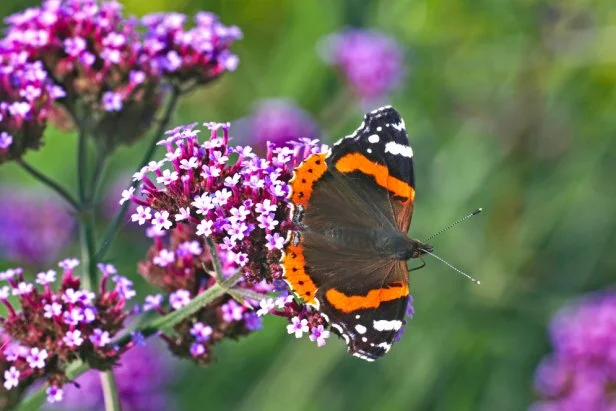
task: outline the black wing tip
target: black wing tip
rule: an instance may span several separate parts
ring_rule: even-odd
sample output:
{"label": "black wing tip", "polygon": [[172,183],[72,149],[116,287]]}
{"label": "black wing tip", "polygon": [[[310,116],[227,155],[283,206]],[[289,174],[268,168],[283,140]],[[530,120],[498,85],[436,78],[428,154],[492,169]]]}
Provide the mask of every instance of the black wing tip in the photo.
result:
{"label": "black wing tip", "polygon": [[395,123],[399,123],[401,119],[399,112],[390,105],[387,105],[371,111],[365,114],[364,118],[365,124],[370,124],[376,121],[380,122]]}

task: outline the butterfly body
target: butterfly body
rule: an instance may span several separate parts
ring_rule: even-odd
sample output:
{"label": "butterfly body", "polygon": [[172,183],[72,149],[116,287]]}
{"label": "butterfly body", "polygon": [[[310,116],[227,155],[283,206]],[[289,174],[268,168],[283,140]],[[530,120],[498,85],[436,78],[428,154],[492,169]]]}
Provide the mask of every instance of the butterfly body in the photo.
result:
{"label": "butterfly body", "polygon": [[363,123],[355,132],[336,143],[330,153],[312,154],[297,168],[291,183],[291,198],[294,208],[294,221],[298,229],[292,233],[282,259],[285,278],[293,292],[318,310],[332,326],[333,330],[346,340],[348,352],[369,362],[386,354],[404,322],[409,294],[407,260],[432,251],[432,247],[407,236],[414,204],[415,187],[412,161],[413,155],[403,121],[394,109],[388,106],[366,114]]}

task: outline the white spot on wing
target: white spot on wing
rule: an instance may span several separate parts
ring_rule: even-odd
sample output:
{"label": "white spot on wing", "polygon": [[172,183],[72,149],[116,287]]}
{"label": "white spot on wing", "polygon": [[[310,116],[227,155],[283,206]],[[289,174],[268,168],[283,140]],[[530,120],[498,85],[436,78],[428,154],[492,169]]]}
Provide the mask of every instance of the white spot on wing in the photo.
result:
{"label": "white spot on wing", "polygon": [[369,153],[372,153],[372,149],[370,148],[369,147],[366,151]]}
{"label": "white spot on wing", "polygon": [[402,326],[402,322],[398,320],[374,320],[373,325],[374,329],[378,331],[388,331],[395,330],[395,331],[399,330]]}
{"label": "white spot on wing", "polygon": [[388,142],[385,146],[385,152],[388,152],[394,155],[398,155],[409,158],[413,158],[413,151],[411,147],[407,145],[400,144],[396,142]]}
{"label": "white spot on wing", "polygon": [[362,337],[362,342],[367,342],[367,338],[366,337]]}
{"label": "white spot on wing", "polygon": [[362,359],[366,361],[373,362],[374,360],[375,359],[366,356],[357,352],[359,353],[353,353],[353,356],[355,356]]}
{"label": "white spot on wing", "polygon": [[399,131],[403,131],[405,128],[405,123],[403,119],[402,119],[400,123],[396,124],[392,124],[392,127]]}
{"label": "white spot on wing", "polygon": [[384,349],[386,353],[391,349],[391,345],[390,343],[382,342],[376,346]]}
{"label": "white spot on wing", "polygon": [[361,334],[365,334],[367,330],[368,329],[364,326],[360,324],[357,324],[355,327],[356,331]]}
{"label": "white spot on wing", "polygon": [[381,130],[382,132],[382,127],[380,126],[378,126],[376,130],[380,132]]}
{"label": "white spot on wing", "polygon": [[368,137],[368,141],[373,144],[379,143],[380,139],[379,135],[375,134],[373,134]]}

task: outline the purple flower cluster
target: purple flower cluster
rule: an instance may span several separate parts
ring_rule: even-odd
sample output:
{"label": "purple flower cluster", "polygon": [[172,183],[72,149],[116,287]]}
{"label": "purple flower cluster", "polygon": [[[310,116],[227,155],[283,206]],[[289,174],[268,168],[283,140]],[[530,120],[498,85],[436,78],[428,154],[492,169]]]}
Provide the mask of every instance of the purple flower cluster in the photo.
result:
{"label": "purple flower cluster", "polygon": [[577,305],[565,308],[556,315],[551,325],[551,336],[554,352],[543,360],[537,370],[535,384],[536,389],[542,399],[530,408],[535,411],[612,410],[616,408],[616,397],[613,390],[616,385],[616,294],[610,293],[588,297]]}
{"label": "purple flower cluster", "polygon": [[[139,263],[139,271],[150,283],[159,287],[168,293],[168,308],[163,307],[164,298],[161,294],[146,296],[144,310],[154,310],[163,315],[182,308],[199,294],[205,291],[215,283],[214,268],[210,251],[204,238],[195,234],[194,229],[183,223],[178,223],[167,238],[166,233],[154,232],[154,243],[148,254],[148,259]],[[243,306],[227,295],[175,326],[176,336],[163,336],[172,351],[178,356],[191,358],[196,362],[202,364],[211,362],[213,358],[213,345],[226,338],[234,339],[261,328],[261,320],[252,307],[258,305],[257,301],[249,300]],[[224,277],[228,277],[237,271],[239,267],[233,254],[227,250],[218,249],[217,253],[221,262]],[[272,288],[263,283],[251,284],[241,280],[237,288],[251,290],[256,296],[269,292]]]}
{"label": "purple flower cluster", "polygon": [[[207,254],[197,255],[205,246],[205,238],[211,238],[217,245],[219,254],[229,273],[241,269],[244,281],[239,285],[261,295],[273,289],[279,294],[274,298],[259,298],[261,302],[247,301],[252,306],[261,305],[258,314],[228,298],[224,300],[215,308],[216,314],[209,314],[209,320],[200,320],[203,326],[212,326],[214,335],[219,327],[213,327],[212,323],[227,326],[243,319],[243,329],[254,329],[260,323],[259,316],[269,313],[285,317],[291,321],[288,332],[298,336],[308,332],[319,345],[323,345],[329,334],[320,313],[293,299],[282,278],[282,270],[279,263],[287,234],[295,226],[290,219],[289,184],[294,168],[311,153],[320,153],[328,148],[308,139],[290,143],[292,147],[279,147],[269,144],[265,158],[259,158],[247,147],[229,147],[229,124],[206,123],[211,137],[203,143],[199,143],[196,125],[179,127],[169,132],[169,137],[161,142],[167,149],[165,160],[151,163],[135,174],[135,178],[142,182],[138,196],[132,189],[124,191],[122,201],[132,200],[139,205],[131,219],[141,225],[148,223],[155,242],[149,253],[148,260],[140,265],[140,271],[150,282],[171,292],[169,302],[172,308],[177,309],[188,303],[192,297],[214,283]],[[172,228],[171,241],[167,247],[158,236]],[[191,324],[187,323],[178,335],[195,335]],[[190,348],[193,355],[202,353],[201,348],[197,345]],[[184,341],[176,341],[178,346],[187,347]],[[160,305],[161,295],[154,301]],[[173,239],[179,235],[182,241]]]}
{"label": "purple flower cluster", "polygon": [[268,141],[280,146],[290,141],[296,141],[302,138],[313,139],[319,137],[319,130],[316,123],[309,114],[294,104],[292,101],[284,99],[273,99],[260,102],[252,114],[245,122],[243,126],[246,130],[245,134],[249,137],[251,144],[265,149]]}
{"label": "purple flower cluster", "polygon": [[234,71],[239,63],[238,57],[230,52],[229,48],[234,41],[242,38],[242,31],[236,26],[224,26],[213,13],[205,12],[198,12],[194,18],[195,27],[189,28],[185,27],[187,16],[180,13],[155,13],[144,16],[141,21],[147,28],[143,46],[143,60],[148,62],[150,72],[157,75],[166,75],[184,82],[193,81],[197,84],[209,82],[225,71]]}
{"label": "purple flower cluster", "polygon": [[29,62],[27,53],[6,51],[0,46],[0,163],[10,159],[19,158],[28,149],[38,149],[41,143],[41,139],[52,104],[58,98],[64,97],[64,93],[61,88],[53,84],[40,61]]}
{"label": "purple flower cluster", "polygon": [[[0,58],[6,60],[14,56],[45,70],[58,87],[52,89],[53,98],[64,97],[59,100],[63,111],[56,107],[53,118],[64,125],[67,117],[78,122],[78,126],[104,142],[107,148],[113,148],[119,143],[130,143],[147,131],[161,102],[167,84],[171,83],[176,90],[184,90],[213,80],[225,71],[235,69],[239,61],[228,49],[241,35],[239,28],[223,26],[211,13],[200,12],[196,18],[196,28],[184,29],[185,16],[176,13],[148,15],[141,20],[123,15],[121,4],[116,1],[78,0],[47,0],[40,6],[7,17],[8,28],[5,38],[0,41]],[[13,69],[14,62],[8,61],[9,69]],[[46,99],[49,105],[53,99]]]}
{"label": "purple flower cluster", "polygon": [[195,225],[197,235],[203,238],[210,237],[224,250],[243,272],[246,279],[252,282],[281,278],[282,271],[279,262],[287,232],[291,227],[288,193],[290,189],[288,182],[292,176],[292,170],[309,154],[323,149],[316,141],[306,140],[294,144],[292,148],[270,146],[265,159],[257,157],[249,147],[228,147],[229,124],[205,123],[211,133],[210,138],[203,143],[199,143],[196,125],[182,126],[168,132],[169,137],[158,143],[166,147],[167,153],[163,161],[154,161],[135,174],[134,179],[141,181],[140,193],[136,196],[133,189],[124,191],[122,202],[130,199],[139,205],[131,218],[140,225],[148,223],[155,230],[164,232],[180,222]]}
{"label": "purple flower cluster", "polygon": [[[113,368],[118,394],[124,411],[162,411],[174,408],[172,399],[166,390],[177,372],[172,365],[170,356],[151,342],[146,345],[137,345],[124,353],[118,365]],[[64,389],[64,399],[59,407],[49,408],[73,411],[104,409],[104,400],[98,371],[91,370],[76,379],[75,385],[66,385]]]}
{"label": "purple flower cluster", "polygon": [[[4,374],[4,387],[8,390],[32,383],[35,378],[45,376],[49,382],[48,401],[55,402],[62,399],[62,386],[69,380],[64,371],[67,364],[79,357],[97,369],[109,369],[119,358],[120,352],[112,346],[111,340],[122,327],[127,314],[125,307],[126,301],[135,296],[131,281],[117,274],[112,265],[98,265],[103,275],[98,293],[80,289],[80,280],[72,274],[79,261],[74,259],[60,261],[59,266],[62,270],[59,289],[53,291],[52,286],[60,276],[53,270],[37,273],[35,283],[26,282],[22,269],[10,269],[0,273],[0,279],[9,283],[0,288],[0,302],[4,304],[8,312],[7,316],[0,319],[5,333],[10,337],[10,342],[1,349],[10,366]],[[19,311],[9,299],[11,295],[19,301]],[[109,291],[107,285],[110,281],[115,284]]]}
{"label": "purple flower cluster", "polygon": [[380,32],[369,30],[351,29],[330,36],[325,40],[324,55],[327,62],[338,67],[346,78],[351,87],[363,101],[368,102],[382,99],[399,84],[403,74],[403,52],[400,46],[394,39]]}
{"label": "purple flower cluster", "polygon": [[0,216],[0,256],[6,259],[28,265],[39,267],[50,262],[70,240],[72,234],[74,222],[72,218],[60,202],[52,198],[43,197],[33,192],[5,187],[0,189]]}

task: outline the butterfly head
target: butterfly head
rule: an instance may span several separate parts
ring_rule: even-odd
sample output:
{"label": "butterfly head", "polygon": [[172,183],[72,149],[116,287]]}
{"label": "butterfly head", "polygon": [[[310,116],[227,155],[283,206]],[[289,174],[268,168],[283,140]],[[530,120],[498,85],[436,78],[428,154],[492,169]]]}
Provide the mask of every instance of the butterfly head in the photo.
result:
{"label": "butterfly head", "polygon": [[433,250],[433,246],[429,244],[420,242],[420,241],[409,238],[409,242],[410,246],[408,252],[409,258],[418,258],[427,253],[431,253]]}

